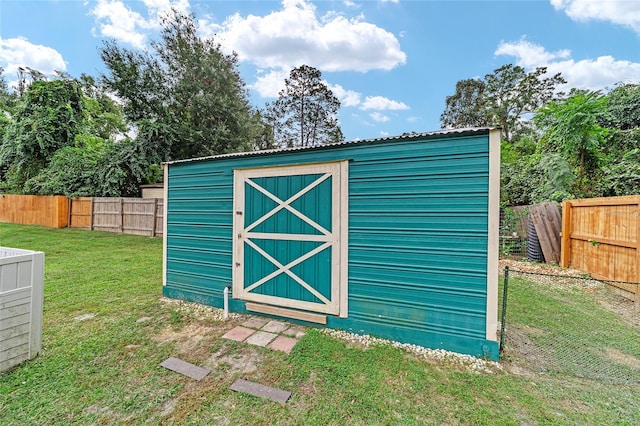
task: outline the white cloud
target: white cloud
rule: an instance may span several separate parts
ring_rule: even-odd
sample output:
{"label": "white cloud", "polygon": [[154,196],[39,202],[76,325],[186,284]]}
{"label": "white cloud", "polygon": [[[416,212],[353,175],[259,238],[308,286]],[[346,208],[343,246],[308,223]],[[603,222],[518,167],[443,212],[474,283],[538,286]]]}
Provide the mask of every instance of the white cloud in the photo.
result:
{"label": "white cloud", "polygon": [[284,89],[284,81],[290,73],[281,69],[271,70],[265,73],[259,74],[255,82],[248,87],[258,92],[263,98],[275,98],[279,96],[280,90]]}
{"label": "white cloud", "polygon": [[146,32],[150,30],[156,30],[160,28],[160,18],[172,8],[185,12],[189,11],[189,0],[142,0],[147,9],[147,17],[130,9],[122,0],[99,0],[90,13],[95,17],[98,28],[93,29],[94,35],[108,37],[127,43],[137,48],[144,48],[146,41]]}
{"label": "white cloud", "polygon": [[567,81],[567,85],[561,89],[577,88],[581,89],[598,90],[613,86],[620,82],[637,81],[640,74],[640,63],[623,60],[617,60],[611,56],[601,56],[595,59],[589,59],[575,60],[570,57],[570,52],[564,50],[554,53],[547,52],[542,46],[521,40],[514,43],[501,43],[494,54],[512,56],[516,58],[516,64],[530,70],[538,66],[546,66],[550,75],[560,72]]}
{"label": "white cloud", "polygon": [[381,96],[367,96],[359,109],[366,110],[406,110],[410,109],[407,105],[402,102],[395,101]]}
{"label": "white cloud", "polygon": [[556,10],[562,10],[572,19],[578,21],[601,20],[628,27],[639,33],[640,33],[640,3],[636,0],[550,0],[550,2]]}
{"label": "white cloud", "polygon": [[369,114],[369,116],[372,120],[382,123],[387,122],[391,119],[389,117],[381,113],[377,112],[374,112]]}
{"label": "white cloud", "polygon": [[54,70],[62,71],[66,71],[66,63],[61,54],[54,49],[46,46],[31,43],[25,38],[18,38],[4,39],[0,38],[0,64],[5,70],[5,74],[10,78],[16,74],[19,67],[29,67],[39,71],[47,75],[52,75]]}
{"label": "white cloud", "polygon": [[560,50],[556,52],[548,52],[541,46],[530,42],[523,38],[520,41],[511,43],[501,42],[495,52],[495,55],[503,55],[517,57],[519,62],[519,65],[525,68],[534,68],[543,64],[546,64],[556,59],[569,58],[571,53],[569,50]]}
{"label": "white cloud", "polygon": [[359,105],[361,101],[361,94],[355,91],[345,89],[340,85],[331,85],[325,82],[331,90],[336,97],[340,100],[341,106],[348,107],[354,107]]}
{"label": "white cloud", "polygon": [[281,9],[263,16],[235,14],[227,18],[221,25],[202,22],[202,29],[205,34],[218,36],[225,48],[236,51],[239,55],[240,60],[251,62],[260,67],[278,68],[287,69],[304,64],[310,65],[325,71],[366,71],[374,69],[390,70],[406,62],[406,55],[401,49],[397,38],[391,33],[373,24],[364,21],[364,16],[349,18],[335,12],[330,12],[323,16],[318,16],[316,8],[312,3],[304,0],[283,0]]}

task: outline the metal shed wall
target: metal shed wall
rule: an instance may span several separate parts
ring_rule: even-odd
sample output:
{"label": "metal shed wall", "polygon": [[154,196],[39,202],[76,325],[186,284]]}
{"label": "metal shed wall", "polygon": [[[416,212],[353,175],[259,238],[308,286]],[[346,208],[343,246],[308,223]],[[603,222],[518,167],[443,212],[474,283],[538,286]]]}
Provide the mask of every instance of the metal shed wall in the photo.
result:
{"label": "metal shed wall", "polygon": [[[499,355],[496,336],[497,316],[497,267],[499,140],[494,129],[476,129],[466,132],[437,132],[416,137],[404,137],[260,154],[235,155],[166,164],[166,218],[164,282],[164,296],[223,307],[223,289],[232,282],[233,225],[233,171],[237,169],[348,160],[348,314],[346,318],[327,316],[327,326],[359,333],[368,333],[389,339],[496,359]],[[245,301],[231,300],[230,310],[245,312]]]}

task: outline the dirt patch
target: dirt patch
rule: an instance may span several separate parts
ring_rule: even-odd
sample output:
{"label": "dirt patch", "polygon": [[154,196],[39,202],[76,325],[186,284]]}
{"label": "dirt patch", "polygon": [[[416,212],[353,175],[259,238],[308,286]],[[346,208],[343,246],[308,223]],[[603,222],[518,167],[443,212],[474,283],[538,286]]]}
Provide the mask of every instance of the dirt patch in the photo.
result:
{"label": "dirt patch", "polygon": [[92,319],[98,315],[95,313],[87,313],[89,314],[84,314],[74,317],[73,319],[77,321],[83,321],[87,320]]}
{"label": "dirt patch", "polygon": [[242,374],[246,374],[255,372],[262,362],[262,357],[253,347],[249,346],[245,347],[240,350],[231,347],[225,343],[218,351],[214,353],[204,362],[204,366],[210,369],[219,376],[231,377],[238,373]]}
{"label": "dirt patch", "polygon": [[625,353],[616,349],[612,348],[607,348],[606,353],[607,357],[613,361],[618,363],[629,367],[633,369],[640,369],[640,359],[634,356]]}
{"label": "dirt patch", "polygon": [[166,327],[153,337],[152,340],[160,344],[171,342],[175,343],[177,351],[182,354],[194,352],[200,345],[202,341],[208,338],[218,338],[218,328],[199,322],[186,324],[182,329],[176,330],[170,326]]}
{"label": "dirt patch", "polygon": [[315,371],[311,371],[308,379],[304,382],[302,384],[298,390],[299,393],[307,395],[309,394],[313,394],[317,392],[317,387],[318,379],[317,375]]}
{"label": "dirt patch", "polygon": [[534,343],[530,336],[541,335],[543,332],[532,327],[510,325],[506,330],[506,334],[505,338],[506,342],[505,349],[506,360],[505,367],[510,373],[527,377],[532,377],[541,372],[546,371],[549,365],[549,361],[542,350]]}
{"label": "dirt patch", "polygon": [[607,310],[620,316],[628,324],[636,327],[640,327],[640,302],[635,302],[626,297],[622,296],[611,291],[607,291],[597,297],[596,302]]}
{"label": "dirt patch", "polygon": [[174,412],[177,403],[177,399],[168,399],[162,406],[162,410],[159,414],[159,417],[169,416],[168,415]]}

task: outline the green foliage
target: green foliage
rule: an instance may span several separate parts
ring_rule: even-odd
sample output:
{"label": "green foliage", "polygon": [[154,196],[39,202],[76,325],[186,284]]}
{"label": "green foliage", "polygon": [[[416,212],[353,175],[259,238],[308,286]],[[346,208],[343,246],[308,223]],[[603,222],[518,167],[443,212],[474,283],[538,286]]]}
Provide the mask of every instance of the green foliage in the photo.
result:
{"label": "green foliage", "polygon": [[572,189],[576,181],[576,177],[572,172],[567,161],[561,155],[554,153],[548,153],[540,157],[540,168],[545,172],[545,178],[540,186],[540,191],[537,195],[537,199],[533,200],[537,202],[554,201],[559,202],[565,199],[569,199],[573,198]]}
{"label": "green foliage", "polygon": [[530,156],[536,153],[538,144],[536,139],[533,137],[528,135],[524,135],[521,137],[511,141],[501,140],[501,161],[503,164],[516,162],[521,158]]}
{"label": "green foliage", "polygon": [[502,138],[508,142],[517,134],[528,130],[528,125],[524,115],[534,112],[540,107],[553,98],[556,87],[566,82],[559,73],[546,78],[547,67],[539,67],[528,73],[522,67],[507,64],[486,75],[483,80],[475,79],[459,81],[456,85],[456,94],[446,97],[445,110],[440,117],[442,127],[451,128],[457,128],[473,126],[500,126],[502,130]]}
{"label": "green foliage", "polygon": [[539,199],[540,189],[545,177],[545,173],[540,164],[540,155],[526,157],[520,157],[514,162],[503,163],[501,167],[501,202],[507,205],[525,205],[534,204]]}
{"label": "green foliage", "polygon": [[598,192],[604,196],[610,196],[631,195],[640,194],[640,148],[636,148],[624,154],[618,161],[612,162],[603,167],[603,175],[598,184]]}
{"label": "green foliage", "polygon": [[13,114],[18,98],[16,93],[10,91],[4,77],[4,69],[0,66],[0,142],[2,135],[4,126],[11,121],[9,119],[12,114]]}
{"label": "green foliage", "polygon": [[93,192],[97,184],[97,167],[100,157],[100,151],[74,147],[65,147],[57,151],[52,157],[49,165],[36,176],[25,182],[24,191],[28,193],[47,195],[57,195],[62,194],[72,197],[98,195]]}
{"label": "green foliage", "polygon": [[311,146],[329,143],[342,142],[344,138],[336,117],[340,107],[340,102],[321,79],[321,72],[315,68],[307,65],[303,65],[290,71],[289,79],[285,79],[285,88],[280,91],[278,100],[267,106],[268,114],[275,133],[275,140],[282,146]]}
{"label": "green foliage", "polygon": [[440,118],[442,127],[445,128],[470,127],[480,127],[489,125],[488,118],[486,112],[486,85],[484,81],[479,79],[469,79],[457,81],[454,95],[446,96],[446,107]]}
{"label": "green foliage", "polygon": [[529,214],[528,208],[518,211],[501,203],[502,216],[500,222],[500,243],[499,252],[501,256],[521,255],[522,253],[526,253],[526,247],[527,241],[521,238],[518,232],[518,225],[523,218]]}
{"label": "green foliage", "polygon": [[186,15],[175,10],[163,19],[160,39],[151,43],[152,50],[133,51],[119,46],[113,41],[106,42],[99,52],[109,72],[102,80],[123,102],[125,115],[138,129],[137,142],[142,145],[152,145],[163,161],[227,153],[250,148],[254,142],[251,138],[262,134],[262,123],[255,119],[254,112],[250,106],[244,84],[237,69],[237,56],[223,54],[220,46],[212,39],[198,37],[193,15]]}
{"label": "green foliage", "polygon": [[0,189],[8,192],[49,195],[86,196],[117,196],[138,195],[138,186],[154,174],[149,172],[152,164],[160,160],[153,147],[139,146],[123,135],[126,130],[121,109],[90,76],[83,75],[80,82],[67,76],[63,79],[50,81],[39,80],[31,83],[20,100],[0,146]]}
{"label": "green foliage", "polygon": [[622,130],[628,130],[640,127],[640,84],[621,84],[606,94],[607,104],[607,108],[598,118],[599,123],[604,127]]}
{"label": "green foliage", "polygon": [[21,104],[17,108],[12,122],[4,135],[0,149],[0,169],[7,169],[6,179],[12,183],[14,190],[21,191],[28,180],[34,177],[44,169],[56,151],[64,147],[73,146],[76,135],[81,131],[83,119],[84,97],[77,82],[68,80],[57,80],[53,81],[35,81],[27,89]]}
{"label": "green foliage", "polygon": [[127,196],[139,196],[139,185],[150,182],[146,178],[150,175],[155,175],[157,180],[157,163],[152,159],[154,158],[144,146],[132,140],[126,139],[125,140],[108,144],[102,157],[99,167],[100,172],[99,177],[99,184],[96,188],[96,193],[102,196],[112,197]]}
{"label": "green foliage", "polygon": [[600,170],[603,159],[601,147],[609,131],[597,124],[597,117],[607,107],[607,100],[597,92],[574,91],[564,100],[550,102],[537,112],[533,120],[544,130],[543,142],[551,151],[560,153],[573,169],[578,171],[577,191],[581,197],[594,194],[592,181]]}

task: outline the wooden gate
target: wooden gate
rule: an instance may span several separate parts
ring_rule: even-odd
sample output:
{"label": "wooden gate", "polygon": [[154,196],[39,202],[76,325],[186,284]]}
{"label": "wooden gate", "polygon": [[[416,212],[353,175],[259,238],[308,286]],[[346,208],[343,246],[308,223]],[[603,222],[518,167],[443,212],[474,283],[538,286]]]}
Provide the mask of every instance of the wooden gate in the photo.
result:
{"label": "wooden gate", "polygon": [[233,298],[281,307],[344,316],[347,312],[347,161],[339,162],[268,168],[236,170],[234,176],[234,243]]}

